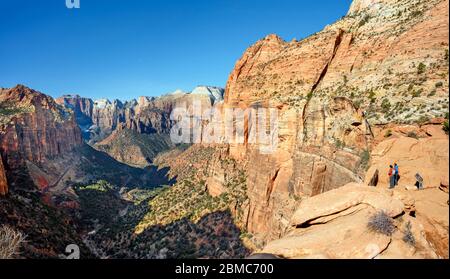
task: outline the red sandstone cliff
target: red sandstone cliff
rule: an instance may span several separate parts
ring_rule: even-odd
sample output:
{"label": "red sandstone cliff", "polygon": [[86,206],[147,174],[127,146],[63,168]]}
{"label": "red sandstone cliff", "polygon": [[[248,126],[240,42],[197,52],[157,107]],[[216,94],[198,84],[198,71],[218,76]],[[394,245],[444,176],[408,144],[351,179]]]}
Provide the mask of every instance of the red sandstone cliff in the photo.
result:
{"label": "red sandstone cliff", "polygon": [[4,163],[11,170],[16,169],[24,165],[27,160],[36,163],[43,163],[49,158],[64,154],[71,151],[76,147],[82,144],[81,132],[75,121],[74,115],[60,106],[50,97],[41,93],[21,85],[8,89],[2,89],[0,92],[0,103],[2,108],[2,112],[0,126],[0,152],[4,159]]}
{"label": "red sandstone cliff", "polygon": [[6,171],[4,170],[3,161],[0,155],[0,196],[6,195],[8,192],[8,186],[6,174]]}
{"label": "red sandstone cliff", "polygon": [[238,61],[227,82],[224,107],[249,107],[258,102],[266,103],[278,108],[280,115],[279,129],[280,141],[277,152],[263,156],[255,146],[230,145],[230,155],[242,162],[247,167],[249,205],[247,209],[247,228],[249,232],[259,233],[265,238],[277,238],[286,228],[296,200],[317,195],[352,182],[362,182],[374,139],[371,126],[392,122],[412,123],[423,119],[441,116],[447,111],[448,97],[448,0],[436,0],[420,2],[408,0],[387,0],[371,1],[355,0],[347,16],[304,40],[287,42],[275,35],[270,35],[249,48]]}

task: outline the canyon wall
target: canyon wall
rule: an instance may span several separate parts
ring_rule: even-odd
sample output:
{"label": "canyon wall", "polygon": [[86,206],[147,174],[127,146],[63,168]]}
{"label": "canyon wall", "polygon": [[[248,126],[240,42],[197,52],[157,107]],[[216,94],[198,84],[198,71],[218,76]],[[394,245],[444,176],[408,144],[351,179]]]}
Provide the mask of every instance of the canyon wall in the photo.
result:
{"label": "canyon wall", "polygon": [[8,192],[8,186],[6,172],[4,168],[3,161],[3,160],[0,155],[0,196],[3,196],[7,194]]}
{"label": "canyon wall", "polygon": [[1,89],[0,94],[0,102],[2,105],[2,110],[0,130],[0,152],[3,158],[2,170],[3,170],[3,163],[8,170],[14,170],[24,166],[26,161],[37,163],[44,163],[51,158],[68,153],[78,146],[82,145],[82,139],[80,130],[71,111],[68,111],[56,104],[54,100],[50,97],[21,85],[8,89]]}
{"label": "canyon wall", "polygon": [[200,86],[195,88],[192,92],[187,93],[179,90],[159,97],[139,97],[138,100],[134,100],[123,102],[119,100],[113,100],[103,99],[95,101],[75,95],[62,96],[55,101],[74,111],[77,116],[77,121],[86,136],[85,138],[90,139],[94,142],[100,141],[106,138],[116,129],[129,129],[144,134],[169,134],[174,122],[170,119],[170,115],[174,108],[184,106],[191,110],[194,101],[199,101],[204,109],[210,108],[215,104],[223,101],[224,90],[218,87],[204,86]]}
{"label": "canyon wall", "polygon": [[[321,31],[303,40],[286,42],[276,35],[270,35],[250,47],[237,62],[227,82],[224,106],[244,108],[260,105],[277,108],[279,112],[279,142],[277,150],[271,154],[261,154],[256,145],[230,145],[230,155],[247,167],[249,205],[247,209],[247,231],[258,233],[265,239],[276,239],[286,230],[296,201],[340,187],[350,182],[362,182],[367,167],[374,138],[372,127],[390,122],[413,123],[444,115],[448,107],[448,52],[448,1],[381,0],[377,1],[354,1],[348,15]],[[246,127],[248,135],[253,127]]]}

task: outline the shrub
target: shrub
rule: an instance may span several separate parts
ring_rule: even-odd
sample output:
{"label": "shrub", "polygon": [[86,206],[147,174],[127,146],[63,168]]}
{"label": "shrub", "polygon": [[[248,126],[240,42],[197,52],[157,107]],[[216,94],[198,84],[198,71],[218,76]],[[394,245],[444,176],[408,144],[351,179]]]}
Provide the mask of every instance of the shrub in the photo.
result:
{"label": "shrub", "polygon": [[412,131],[410,132],[408,132],[407,137],[418,139],[418,137],[416,133]]}
{"label": "shrub", "polygon": [[387,215],[384,211],[379,211],[372,216],[369,221],[368,224],[369,229],[378,233],[384,234],[385,235],[390,236],[394,233],[395,229],[395,226],[391,217]]}
{"label": "shrub", "polygon": [[406,230],[404,232],[403,241],[408,244],[412,246],[415,246],[415,238],[411,230],[412,226],[410,221],[408,221],[408,223],[406,225]]}
{"label": "shrub", "polygon": [[412,12],[410,16],[412,17],[410,18],[413,18],[421,16],[423,13],[423,11],[417,10],[416,10]]}
{"label": "shrub", "polygon": [[418,74],[422,74],[424,73],[426,69],[426,65],[421,62],[418,66]]}
{"label": "shrub", "polygon": [[360,166],[365,169],[367,169],[370,159],[370,154],[369,150],[364,150],[360,155]]}
{"label": "shrub", "polygon": [[436,90],[432,90],[427,96],[427,97],[431,97],[436,95]]}
{"label": "shrub", "polygon": [[21,244],[23,243],[25,238],[21,233],[14,230],[7,226],[4,225],[0,227],[0,259],[10,259],[14,257],[18,252]]}
{"label": "shrub", "polygon": [[389,128],[389,130],[387,130],[384,136],[384,137],[388,138],[388,137],[392,136],[392,132]]}
{"label": "shrub", "polygon": [[384,113],[388,112],[390,110],[391,106],[391,105],[388,99],[383,99],[381,106]]}
{"label": "shrub", "polygon": [[436,88],[441,87],[443,86],[443,82],[441,80],[439,83],[438,81],[435,85]]}
{"label": "shrub", "polygon": [[415,98],[420,97],[423,90],[421,89],[419,89],[415,91],[412,93],[412,98]]}
{"label": "shrub", "polygon": [[370,15],[366,15],[359,23],[359,27],[361,27],[367,23],[370,19]]}
{"label": "shrub", "polygon": [[449,135],[449,113],[446,113],[446,118],[445,116],[446,120],[443,123],[443,129],[447,135],[448,133]]}
{"label": "shrub", "polygon": [[422,115],[417,121],[417,123],[422,124],[423,124],[429,121],[429,118],[426,116]]}
{"label": "shrub", "polygon": [[345,147],[345,143],[339,139],[335,139],[335,145],[337,149],[341,149]]}

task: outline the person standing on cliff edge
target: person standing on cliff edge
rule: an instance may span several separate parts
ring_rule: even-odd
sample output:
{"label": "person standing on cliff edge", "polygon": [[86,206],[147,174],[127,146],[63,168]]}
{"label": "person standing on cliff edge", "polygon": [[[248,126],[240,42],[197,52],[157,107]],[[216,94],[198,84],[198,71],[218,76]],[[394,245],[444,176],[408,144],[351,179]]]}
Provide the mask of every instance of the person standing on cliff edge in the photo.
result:
{"label": "person standing on cliff edge", "polygon": [[394,170],[392,165],[389,166],[389,171],[388,173],[389,177],[389,181],[390,185],[389,189],[393,189],[395,186],[395,177]]}
{"label": "person standing on cliff edge", "polygon": [[394,165],[394,186],[398,186],[398,182],[400,178],[399,172],[399,168],[396,162]]}

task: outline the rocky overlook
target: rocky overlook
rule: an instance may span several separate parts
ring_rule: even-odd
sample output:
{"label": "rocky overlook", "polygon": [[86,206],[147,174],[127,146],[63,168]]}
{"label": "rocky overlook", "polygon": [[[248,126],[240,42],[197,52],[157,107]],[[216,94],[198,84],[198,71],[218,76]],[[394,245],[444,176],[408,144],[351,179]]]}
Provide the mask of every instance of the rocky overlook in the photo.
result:
{"label": "rocky overlook", "polygon": [[249,198],[247,229],[252,232],[264,233],[269,238],[275,238],[284,228],[278,224],[287,224],[294,200],[316,195],[351,182],[363,182],[374,143],[373,128],[392,122],[410,124],[425,123],[431,118],[444,116],[448,108],[448,1],[385,0],[381,1],[354,1],[347,16],[304,40],[287,42],[275,35],[269,35],[246,50],[238,61],[227,82],[225,97],[225,106],[248,107],[264,101],[279,109],[281,117],[279,132],[281,141],[276,152],[271,155],[261,155],[254,147],[230,146],[230,155],[247,163]]}

